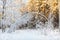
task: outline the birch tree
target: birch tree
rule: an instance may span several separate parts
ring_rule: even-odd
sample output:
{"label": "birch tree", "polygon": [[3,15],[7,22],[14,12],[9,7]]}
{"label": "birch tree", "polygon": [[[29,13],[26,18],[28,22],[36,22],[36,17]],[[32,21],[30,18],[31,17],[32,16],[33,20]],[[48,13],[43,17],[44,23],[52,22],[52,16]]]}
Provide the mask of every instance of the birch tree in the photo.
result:
{"label": "birch tree", "polygon": [[2,27],[2,32],[5,32],[4,20],[5,18],[5,11],[6,7],[5,9],[6,1],[7,0],[2,0],[3,4],[3,9],[2,13],[3,17],[2,16],[3,23],[2,21],[2,26],[1,29]]}

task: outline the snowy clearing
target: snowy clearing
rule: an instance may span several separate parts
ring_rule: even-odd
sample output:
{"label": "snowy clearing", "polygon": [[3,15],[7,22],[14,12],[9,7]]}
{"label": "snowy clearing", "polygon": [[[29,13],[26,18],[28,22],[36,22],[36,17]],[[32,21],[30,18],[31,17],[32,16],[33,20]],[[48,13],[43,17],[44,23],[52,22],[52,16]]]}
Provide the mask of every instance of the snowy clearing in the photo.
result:
{"label": "snowy clearing", "polygon": [[5,33],[7,32],[3,33],[0,32],[0,40],[60,40],[60,36],[58,31],[57,30],[51,31],[53,30],[49,31],[39,30],[33,29],[29,30],[31,29],[24,30],[26,29],[22,30],[18,30],[14,32],[10,33]]}

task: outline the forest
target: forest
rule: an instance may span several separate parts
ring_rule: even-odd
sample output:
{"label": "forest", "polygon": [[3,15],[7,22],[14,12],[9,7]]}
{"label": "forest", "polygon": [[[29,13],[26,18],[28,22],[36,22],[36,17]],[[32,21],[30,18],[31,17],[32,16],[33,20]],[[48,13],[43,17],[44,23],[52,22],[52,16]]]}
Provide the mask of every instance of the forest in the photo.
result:
{"label": "forest", "polygon": [[60,40],[60,0],[0,0],[0,40]]}
{"label": "forest", "polygon": [[[2,0],[2,1],[0,1],[1,3],[0,4],[1,6],[0,6],[0,29],[2,29],[2,32],[4,32],[6,28],[9,28],[9,30],[13,31],[12,30],[16,30],[16,29],[43,29],[43,28],[51,28],[51,29],[56,29],[57,28],[59,29],[59,7],[58,7],[58,0],[52,0],[50,3],[49,0],[29,0],[29,1],[27,1],[26,3],[21,0],[18,1],[16,0],[16,1],[13,1],[13,0],[9,1],[9,3],[8,3],[8,0]],[[53,2],[53,1],[55,1]],[[12,1],[13,1],[13,2]],[[8,4],[7,3],[8,3]],[[9,3],[10,3],[10,4]],[[15,5],[14,5],[15,4]]]}

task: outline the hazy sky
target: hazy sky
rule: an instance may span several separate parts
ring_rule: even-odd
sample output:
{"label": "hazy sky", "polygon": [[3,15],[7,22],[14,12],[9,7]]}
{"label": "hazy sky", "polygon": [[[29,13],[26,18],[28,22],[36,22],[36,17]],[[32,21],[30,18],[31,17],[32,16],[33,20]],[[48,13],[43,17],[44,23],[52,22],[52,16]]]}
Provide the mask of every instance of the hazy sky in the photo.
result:
{"label": "hazy sky", "polygon": [[21,0],[25,3],[27,3],[29,1],[27,0]]}

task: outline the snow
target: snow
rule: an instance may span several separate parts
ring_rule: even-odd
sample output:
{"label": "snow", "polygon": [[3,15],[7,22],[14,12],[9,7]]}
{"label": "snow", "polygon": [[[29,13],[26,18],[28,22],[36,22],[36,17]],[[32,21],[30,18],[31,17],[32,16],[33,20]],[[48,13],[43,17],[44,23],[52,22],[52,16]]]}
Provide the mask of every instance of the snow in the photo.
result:
{"label": "snow", "polygon": [[56,30],[55,30],[51,31],[53,30],[49,31],[47,30],[46,34],[44,31],[46,30],[42,30],[30,29],[32,30],[28,29],[23,29],[25,30],[18,30],[14,32],[10,33],[5,33],[7,32],[3,33],[0,32],[0,40],[60,40],[60,35],[58,31]]}
{"label": "snow", "polygon": [[[15,0],[6,0],[6,3],[4,13],[4,18],[6,18],[2,20],[1,23],[5,25],[9,25],[13,24],[16,20],[16,19],[20,18],[21,14],[20,10],[19,10],[21,5],[20,2],[20,0],[17,0],[19,1]],[[0,6],[1,8],[1,6],[4,7],[3,6],[3,2],[1,1],[0,0]],[[3,9],[2,7],[1,9],[0,7],[1,11],[0,9],[1,13]],[[17,1],[18,2],[18,4],[14,3]]]}
{"label": "snow", "polygon": [[9,30],[10,31],[16,30],[16,29],[25,24],[27,24],[27,22],[31,20],[34,16],[33,17],[34,14],[29,13],[25,13],[25,14],[16,20],[15,23],[11,24],[11,26]]}
{"label": "snow", "polygon": [[[50,27],[52,26],[51,24],[53,23],[51,23],[51,20],[53,21],[52,19],[48,21],[49,24],[48,25],[47,27],[49,27],[49,28],[44,28],[47,24],[45,25],[43,23],[40,22],[39,24],[36,24],[37,27],[37,29],[23,29],[23,30],[21,29],[20,30],[16,30],[18,26],[18,27],[24,24],[26,24],[27,23],[27,21],[30,21],[34,16],[33,16],[34,14],[31,13],[25,13],[21,16],[22,13],[20,11],[19,9],[20,9],[21,6],[21,4],[20,4],[20,0],[17,1],[17,0],[7,0],[6,3],[5,7],[6,7],[4,16],[5,16],[5,19],[3,19],[1,22],[5,26],[5,25],[10,25],[11,27],[9,29],[5,29],[6,31],[3,34],[0,28],[0,40],[60,40],[60,31],[58,29],[55,29],[55,30],[54,29],[50,29]],[[4,10],[2,9],[3,4],[2,1],[0,1],[0,10],[2,12]],[[23,0],[24,3],[29,2],[27,0]],[[10,31],[13,31],[13,32],[10,32]],[[49,26],[51,26],[49,27]],[[17,2],[17,3],[16,2]],[[50,23],[49,22],[50,22]],[[1,24],[0,24],[1,25]],[[40,27],[40,28],[39,28]],[[43,28],[42,27],[43,27]]]}

